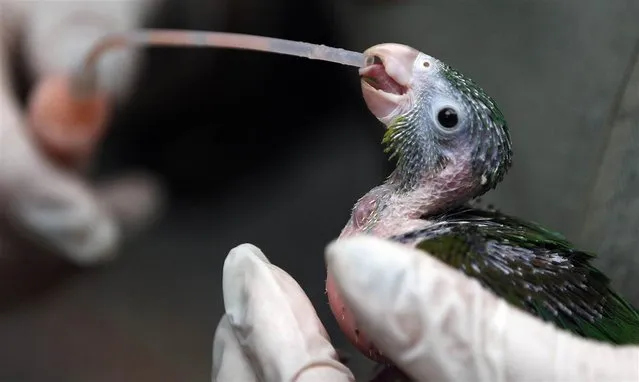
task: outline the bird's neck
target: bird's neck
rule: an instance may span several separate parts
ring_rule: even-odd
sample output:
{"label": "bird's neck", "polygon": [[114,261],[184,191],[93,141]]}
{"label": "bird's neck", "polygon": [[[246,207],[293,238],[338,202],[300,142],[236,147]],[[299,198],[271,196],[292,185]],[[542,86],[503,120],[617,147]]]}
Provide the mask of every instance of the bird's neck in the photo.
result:
{"label": "bird's neck", "polygon": [[408,174],[398,167],[389,177],[382,187],[388,192],[388,201],[387,208],[389,208],[392,216],[402,216],[408,219],[413,219],[442,213],[467,202],[473,198],[477,190],[472,181],[473,175],[471,169],[461,157],[457,160],[449,162],[437,172],[420,174],[416,172]]}
{"label": "bird's neck", "polygon": [[[374,188],[358,200],[352,211],[349,221],[342,231],[339,237],[347,237],[363,232],[383,237],[389,237],[394,235],[424,228],[428,223],[428,217],[443,213],[472,199],[476,190],[469,181],[472,171],[466,166],[450,161],[447,166],[435,174],[416,180],[412,179],[408,182],[401,178],[402,174],[397,170],[382,184]],[[414,186],[406,187],[407,183]]]}
{"label": "bird's neck", "polygon": [[412,218],[439,213],[463,203],[472,198],[475,192],[471,164],[471,150],[459,150],[453,155],[446,155],[437,142],[437,137],[432,133],[433,129],[422,125],[422,121],[429,120],[419,112],[398,120],[388,126],[383,140],[387,154],[396,159],[396,168],[379,190],[388,193],[384,198],[390,201],[387,207],[398,210],[392,215]]}

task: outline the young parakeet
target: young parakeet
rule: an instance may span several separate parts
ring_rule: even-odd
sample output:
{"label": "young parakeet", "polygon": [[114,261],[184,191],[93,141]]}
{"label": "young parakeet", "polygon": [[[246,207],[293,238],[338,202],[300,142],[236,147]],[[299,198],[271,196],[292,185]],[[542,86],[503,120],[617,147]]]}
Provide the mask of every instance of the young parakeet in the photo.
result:
{"label": "young parakeet", "polygon": [[[576,248],[562,236],[543,227],[494,210],[475,207],[470,202],[497,186],[511,165],[512,147],[506,120],[493,99],[471,80],[439,60],[407,46],[396,44],[381,44],[366,50],[367,65],[360,70],[363,95],[368,108],[387,128],[383,140],[387,153],[397,161],[397,167],[383,184],[374,188],[358,201],[340,237],[364,233],[382,237],[421,249],[476,279],[484,286],[511,304],[559,327],[581,336],[620,345],[639,343],[639,312],[610,288],[608,278],[590,264],[594,255]],[[330,305],[342,329],[356,346],[371,358],[380,361],[384,360],[375,347],[358,328],[352,316],[341,300],[329,275],[327,289]]]}

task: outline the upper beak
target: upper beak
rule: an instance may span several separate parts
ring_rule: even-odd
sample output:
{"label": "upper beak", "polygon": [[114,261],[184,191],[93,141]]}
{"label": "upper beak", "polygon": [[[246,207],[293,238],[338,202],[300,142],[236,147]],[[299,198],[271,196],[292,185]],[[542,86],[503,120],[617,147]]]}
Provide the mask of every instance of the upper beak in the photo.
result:
{"label": "upper beak", "polygon": [[[363,52],[364,56],[372,63],[375,56],[381,60],[387,74],[400,85],[407,87],[409,86],[412,78],[413,65],[420,52],[413,48],[402,44],[387,43],[374,46]],[[366,68],[363,68],[359,70],[361,75]]]}
{"label": "upper beak", "polygon": [[[407,100],[406,92],[410,89],[413,75],[413,65],[419,54],[417,50],[405,45],[389,43],[372,46],[364,52],[366,59],[367,65],[359,70],[362,80],[362,90],[364,99],[370,111],[381,121],[386,124],[401,111],[401,107]],[[364,79],[368,79],[376,73],[372,69],[377,65],[378,70],[380,61],[383,68],[382,75],[372,79],[377,82],[377,86],[373,86]]]}

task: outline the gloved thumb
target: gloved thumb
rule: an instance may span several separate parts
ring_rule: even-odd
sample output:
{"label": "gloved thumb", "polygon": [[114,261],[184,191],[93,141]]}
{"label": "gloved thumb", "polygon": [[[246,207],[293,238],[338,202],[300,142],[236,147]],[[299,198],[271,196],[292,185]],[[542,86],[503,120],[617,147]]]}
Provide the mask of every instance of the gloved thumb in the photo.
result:
{"label": "gloved thumb", "polygon": [[479,283],[423,252],[371,236],[338,240],[327,248],[327,264],[342,297],[353,313],[361,328],[385,356],[415,380],[458,381],[524,381],[528,380],[561,381],[639,381],[639,346],[615,347],[574,336],[509,305],[484,288]]}

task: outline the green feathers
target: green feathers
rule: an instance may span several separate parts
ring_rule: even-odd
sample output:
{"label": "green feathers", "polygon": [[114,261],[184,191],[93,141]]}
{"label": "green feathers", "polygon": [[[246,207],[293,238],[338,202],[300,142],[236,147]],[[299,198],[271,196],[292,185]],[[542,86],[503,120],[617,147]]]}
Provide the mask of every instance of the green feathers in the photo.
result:
{"label": "green feathers", "polygon": [[527,222],[496,212],[464,208],[433,220],[433,226],[392,239],[402,242],[417,240],[417,248],[424,250],[451,266],[478,280],[481,284],[509,303],[559,327],[585,337],[615,344],[639,344],[639,313],[611,289],[608,278],[590,264],[593,254],[577,250],[562,236],[533,223]]}
{"label": "green feathers", "polygon": [[459,72],[450,66],[442,63],[441,68],[441,72],[444,76],[454,88],[469,99],[473,100],[477,107],[486,108],[489,110],[486,114],[490,119],[486,125],[489,126],[498,126],[502,127],[507,131],[507,126],[506,119],[494,100],[476,83],[473,80]]}
{"label": "green feathers", "polygon": [[384,152],[389,155],[389,159],[394,159],[400,154],[400,161],[402,152],[401,148],[402,142],[402,137],[405,133],[403,127],[407,127],[407,122],[406,117],[400,116],[393,121],[387,128],[384,135],[382,140],[382,144],[384,147]]}
{"label": "green feathers", "polygon": [[[475,129],[474,134],[476,139],[484,142],[475,146],[472,155],[477,159],[475,166],[487,180],[480,195],[497,185],[503,178],[512,165],[512,151],[510,135],[506,118],[494,100],[474,81],[448,65],[441,63],[441,74],[466,102],[476,119],[474,125]],[[493,163],[489,171],[484,171],[484,163]]]}

